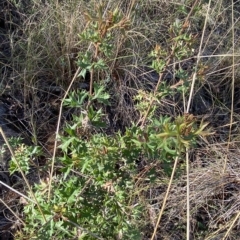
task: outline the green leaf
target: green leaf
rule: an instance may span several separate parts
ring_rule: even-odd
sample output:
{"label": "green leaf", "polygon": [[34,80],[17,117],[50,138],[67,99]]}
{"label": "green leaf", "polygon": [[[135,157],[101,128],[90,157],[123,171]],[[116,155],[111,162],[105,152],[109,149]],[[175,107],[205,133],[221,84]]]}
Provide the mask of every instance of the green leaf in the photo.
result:
{"label": "green leaf", "polygon": [[76,137],[70,137],[69,139],[65,139],[65,141],[59,146],[63,151],[67,151],[68,148],[71,143],[75,140],[76,140]]}
{"label": "green leaf", "polygon": [[96,63],[92,64],[92,68],[93,68],[97,70],[106,70],[107,69],[107,65],[105,63],[103,59],[99,59]]}
{"label": "green leaf", "polygon": [[106,123],[99,120],[100,121],[91,121],[91,123],[94,127],[101,128],[106,128],[107,124],[106,126]]}
{"label": "green leaf", "polygon": [[135,139],[131,139],[132,142],[136,144],[135,145],[138,147],[141,147],[142,145],[143,144],[139,141]]}
{"label": "green leaf", "polygon": [[81,107],[83,103],[88,96],[89,95],[87,91],[83,90],[82,90],[75,92],[76,91],[71,92],[68,97],[64,100],[64,104],[63,104],[64,106],[75,107]]}
{"label": "green leaf", "polygon": [[168,146],[167,142],[168,141],[164,142],[163,147],[166,152],[172,154],[170,155],[175,155],[177,153],[176,149],[170,149]]}
{"label": "green leaf", "polygon": [[85,79],[87,71],[87,70],[88,69],[84,68],[79,72],[81,73],[77,76],[82,77]]}
{"label": "green leaf", "polygon": [[94,83],[94,97],[93,95],[92,100],[96,100],[97,102],[102,103],[106,105],[109,105],[109,101],[107,100],[111,97],[110,96],[109,94],[105,92],[105,90],[104,86],[100,85],[96,83]]}

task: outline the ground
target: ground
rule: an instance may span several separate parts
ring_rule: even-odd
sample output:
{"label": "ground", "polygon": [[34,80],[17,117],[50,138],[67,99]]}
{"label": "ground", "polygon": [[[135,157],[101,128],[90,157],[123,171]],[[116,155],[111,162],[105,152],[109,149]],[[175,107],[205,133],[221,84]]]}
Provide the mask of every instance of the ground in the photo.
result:
{"label": "ground", "polygon": [[[75,121],[73,115],[85,114],[75,106],[68,107],[62,104],[63,100],[79,90],[90,91],[91,95],[91,81],[102,84],[110,97],[108,107],[101,102],[94,102],[93,111],[102,109],[107,127],[100,131],[110,137],[120,133],[124,135],[132,123],[143,127],[151,123],[151,119],[143,124],[146,106],[142,105],[142,110],[136,107],[143,103],[150,105],[152,93],[157,95],[159,85],[164,96],[159,102],[155,101],[156,107],[153,117],[167,116],[173,121],[179,116],[185,116],[186,121],[192,117],[198,126],[206,122],[207,135],[201,135],[189,149],[179,155],[179,168],[171,182],[170,178],[174,163],[155,162],[149,163],[145,155],[136,160],[135,191],[131,192],[131,200],[143,205],[142,219],[139,224],[142,239],[150,239],[157,225],[157,232],[154,239],[186,239],[186,231],[190,239],[239,239],[240,184],[239,177],[240,168],[239,151],[239,119],[240,73],[238,69],[239,59],[239,1],[182,1],[180,6],[178,1],[169,2],[148,0],[123,2],[119,1],[103,1],[102,8],[92,1],[67,1],[51,2],[29,0],[22,2],[6,0],[0,0],[0,125],[7,138],[20,136],[26,146],[41,147],[41,153],[34,157],[29,172],[26,176],[31,186],[37,183],[48,184],[51,177],[51,159],[55,157],[61,158],[65,154],[62,148],[55,152],[60,143],[56,139],[56,131],[67,139],[66,125]],[[0,239],[24,239],[32,235],[31,230],[24,230],[22,222],[27,222],[29,216],[23,210],[25,205],[24,198],[9,188],[0,185]],[[10,158],[9,149],[5,148],[7,152],[2,155],[0,181],[25,195],[29,193],[20,171],[10,174],[9,165]],[[109,55],[101,49],[102,45],[87,35],[78,35],[94,25],[99,13],[108,20],[97,28],[104,42],[107,38],[108,51],[113,46],[114,55]],[[90,60],[96,63],[99,57],[106,62],[107,69],[90,68],[80,77],[75,78],[76,72],[81,70],[88,63],[79,61],[88,50],[92,53]],[[114,20],[114,10],[118,6],[124,16],[114,31],[114,37],[105,35]],[[87,142],[90,138],[86,133],[92,136],[100,132],[77,128],[77,137],[86,134],[84,138]],[[154,164],[157,174],[155,183],[150,183],[148,174]],[[158,63],[167,58],[164,67],[153,65],[151,53],[157,55]],[[60,178],[62,165],[58,161],[53,173]],[[121,169],[123,162],[116,162],[116,169]],[[1,137],[0,147],[7,142]],[[87,100],[81,102],[88,109]],[[107,150],[102,149],[102,155],[107,154]],[[122,239],[120,232],[116,239]],[[110,186],[108,193],[114,192]],[[169,94],[176,89],[180,91]],[[19,150],[19,145],[13,149]]]}

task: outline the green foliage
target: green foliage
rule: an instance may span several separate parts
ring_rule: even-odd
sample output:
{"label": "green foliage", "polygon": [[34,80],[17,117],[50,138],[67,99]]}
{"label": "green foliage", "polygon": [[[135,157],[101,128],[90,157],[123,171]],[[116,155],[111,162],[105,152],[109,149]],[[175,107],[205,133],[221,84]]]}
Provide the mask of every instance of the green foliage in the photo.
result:
{"label": "green foliage", "polygon": [[[52,182],[52,196],[48,200],[46,195],[47,183],[43,182],[35,186],[36,199],[40,206],[45,217],[44,219],[36,204],[30,202],[24,207],[25,221],[24,234],[31,239],[141,239],[138,223],[143,215],[143,206],[134,203],[135,185],[138,175],[138,161],[143,158],[149,166],[157,161],[161,163],[167,175],[171,172],[174,160],[195,143],[197,137],[202,134],[206,124],[201,123],[199,127],[193,115],[178,116],[174,119],[167,116],[157,117],[156,112],[156,107],[164,97],[174,94],[178,91],[186,91],[187,85],[182,84],[182,90],[178,87],[169,87],[164,84],[159,84],[157,90],[153,93],[149,93],[139,90],[135,98],[137,103],[135,108],[139,111],[140,117],[149,116],[144,128],[133,122],[124,132],[119,132],[109,135],[101,129],[106,126],[105,120],[107,117],[103,110],[110,102],[110,95],[103,84],[97,83],[93,79],[94,71],[105,71],[107,67],[107,61],[113,50],[113,30],[119,30],[124,32],[129,23],[127,19],[120,14],[118,9],[109,12],[104,20],[101,5],[99,5],[96,17],[89,14],[85,14],[88,26],[80,36],[81,40],[94,44],[94,54],[88,51],[79,54],[77,64],[82,70],[79,74],[85,78],[87,71],[91,73],[90,91],[72,91],[64,102],[65,107],[75,108],[76,112],[72,117],[72,121],[65,124],[64,133],[60,136],[61,144],[59,148],[62,156],[57,159],[58,167],[58,173]],[[190,35],[180,34],[181,27],[175,24],[172,31],[178,35],[172,40],[177,46],[174,50],[174,56],[179,59],[188,56],[192,40]],[[151,54],[152,60],[152,66],[159,74],[163,71],[166,65],[167,52],[158,45]],[[152,183],[157,178],[157,174],[152,167],[147,173]],[[188,76],[181,68],[177,74],[185,81]],[[34,153],[34,149],[26,151],[23,147],[23,152],[27,157]],[[152,105],[149,113],[149,102],[156,103]],[[22,154],[16,157],[21,159]]]}
{"label": "green foliage", "polygon": [[82,34],[79,34],[80,42],[84,41],[89,44],[94,46],[94,52],[93,54],[89,51],[83,54],[79,52],[77,64],[81,69],[79,76],[85,77],[87,72],[90,72],[91,76],[90,87],[90,95],[92,95],[93,81],[93,77],[94,71],[101,71],[108,70],[107,62],[110,60],[113,54],[114,44],[113,46],[114,36],[114,30],[120,30],[124,36],[125,34],[125,30],[129,27],[129,22],[128,18],[123,16],[118,8],[113,11],[108,11],[105,17],[103,14],[102,5],[101,3],[97,5],[97,16],[93,15],[88,12],[84,13],[88,26]]}
{"label": "green foliage", "polygon": [[[19,166],[25,174],[28,174],[30,169],[30,167],[34,165],[34,159],[42,154],[41,149],[41,148],[37,146],[28,146],[22,143],[22,139],[20,138],[10,138],[9,141],[10,145],[12,148],[14,152],[14,157],[10,160],[9,167],[10,174],[12,174],[17,171],[19,171]],[[5,147],[6,148],[7,148],[6,144]]]}
{"label": "green foliage", "polygon": [[[56,237],[60,239],[67,239],[77,237],[81,239],[114,239],[121,235],[123,239],[138,239],[140,233],[137,229],[137,222],[141,215],[140,206],[134,206],[129,193],[134,194],[134,186],[137,173],[137,161],[141,158],[147,159],[149,165],[156,160],[164,163],[167,174],[173,163],[175,157],[185,151],[185,147],[189,147],[205,127],[197,128],[194,118],[190,115],[179,117],[175,120],[165,117],[156,118],[152,117],[151,122],[144,130],[134,124],[123,133],[119,132],[111,136],[97,131],[103,127],[100,123],[103,116],[101,109],[97,110],[87,105],[84,111],[83,98],[90,98],[91,102],[96,101],[103,104],[109,97],[102,87],[97,86],[94,97],[84,91],[72,93],[64,104],[71,106],[78,106],[82,112],[79,116],[75,115],[71,124],[66,124],[65,133],[61,138],[62,144],[60,145],[63,155],[59,160],[62,174],[57,176],[53,183],[53,196],[48,202],[44,194],[47,185],[43,183],[35,187],[37,198],[47,220],[47,224],[34,204],[30,203],[25,207],[26,220],[28,228],[24,228],[30,235],[35,233],[38,239],[48,239]],[[152,171],[150,176],[153,181],[156,177],[156,173]],[[85,122],[87,116],[89,128],[87,128]],[[35,218],[31,219],[34,213]],[[83,105],[78,105],[80,101]],[[42,229],[36,232],[38,228]]]}

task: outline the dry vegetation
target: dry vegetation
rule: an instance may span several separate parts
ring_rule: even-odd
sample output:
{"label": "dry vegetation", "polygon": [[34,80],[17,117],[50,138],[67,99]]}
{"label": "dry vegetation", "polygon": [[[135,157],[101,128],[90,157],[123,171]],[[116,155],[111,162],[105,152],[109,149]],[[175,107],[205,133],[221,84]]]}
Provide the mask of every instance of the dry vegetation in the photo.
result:
{"label": "dry vegetation", "polygon": [[[76,63],[80,53],[84,53],[88,50],[94,54],[95,48],[90,42],[80,41],[79,35],[90,26],[86,14],[96,17],[98,1],[71,0],[53,1],[31,0],[20,1],[10,0],[0,0],[0,101],[6,111],[0,118],[0,123],[7,136],[12,135],[6,132],[15,132],[22,135],[29,146],[41,146],[41,153],[34,159],[26,179],[32,185],[36,183],[52,184],[61,173],[57,158],[62,155],[61,150],[56,151],[56,132],[63,134],[64,126],[72,121],[72,114],[80,114],[76,108],[63,107],[62,102],[70,92],[85,89],[89,91],[91,77],[97,82],[101,80],[110,95],[111,106],[102,106],[107,126],[103,131],[110,137],[118,132],[124,133],[127,127],[131,126],[132,122],[141,123],[143,117],[136,107],[135,97],[140,89],[148,94],[153,93],[159,79],[173,88],[182,79],[175,74],[180,68],[186,72],[188,85],[185,92],[165,97],[157,106],[155,117],[166,116],[173,118],[186,113],[192,113],[199,124],[201,120],[210,124],[206,128],[211,134],[198,138],[195,146],[188,149],[177,158],[178,170],[174,171],[174,162],[167,166],[157,159],[149,165],[146,157],[137,161],[135,185],[130,197],[132,202],[143,207],[141,218],[136,219],[142,239],[213,239],[240,239],[240,160],[239,156],[240,128],[239,124],[240,112],[240,73],[239,69],[240,59],[240,0],[175,0],[171,1],[157,0],[102,0],[102,17],[106,16],[108,11],[118,8],[128,22],[124,34],[116,28],[111,43],[114,47],[114,54],[104,59],[107,65],[107,70],[96,72],[91,76],[88,72],[85,79],[76,75],[81,70]],[[23,208],[28,200],[24,196],[33,199],[20,172],[11,175],[2,162],[1,181],[10,187],[0,185],[1,202],[0,207],[0,239],[30,239],[31,234],[26,236]],[[175,35],[174,24],[180,24],[182,30],[192,37],[191,45],[192,51],[185,60],[170,55]],[[158,44],[170,57],[165,69],[159,74],[151,68],[151,59],[148,55]],[[95,233],[86,238],[77,231],[75,239],[98,239]],[[149,181],[149,171],[155,166],[156,178],[154,182]],[[105,239],[130,239],[121,237],[122,232],[115,237]],[[183,45],[179,48],[184,52],[189,46]],[[60,239],[57,234],[51,239]],[[51,161],[56,157],[55,166]],[[14,189],[24,195],[20,196]],[[173,171],[175,176],[170,177]]]}

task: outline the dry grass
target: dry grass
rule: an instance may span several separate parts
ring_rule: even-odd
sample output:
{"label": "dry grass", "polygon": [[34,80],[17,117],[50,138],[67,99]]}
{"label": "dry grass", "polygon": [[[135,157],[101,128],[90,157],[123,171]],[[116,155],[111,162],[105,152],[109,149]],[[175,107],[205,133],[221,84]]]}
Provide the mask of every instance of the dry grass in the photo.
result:
{"label": "dry grass", "polygon": [[[193,57],[179,61],[172,58],[162,80],[172,85],[178,81],[172,77],[179,64],[189,70],[189,83],[192,87],[193,95],[189,97],[189,91],[185,96],[169,97],[158,106],[157,114],[174,117],[183,113],[189,102],[189,111],[199,118],[209,122],[213,135],[198,142],[198,148],[191,150],[188,176],[184,173],[186,164],[184,155],[180,160],[182,171],[169,187],[169,177],[163,173],[161,164],[157,164],[160,179],[153,185],[140,180],[136,185],[137,200],[145,206],[145,217],[139,224],[142,228],[144,239],[150,239],[155,227],[158,229],[155,239],[186,239],[187,221],[191,229],[187,239],[239,239],[240,184],[239,129],[240,107],[239,103],[240,89],[240,73],[238,69],[240,62],[240,36],[239,25],[240,1],[217,0],[207,1],[198,0],[192,14],[186,31],[195,36]],[[10,11],[12,5],[7,5],[8,15],[0,15],[6,17],[13,29],[8,32],[4,31],[4,41],[11,54],[1,62],[1,91],[4,96],[12,96],[18,103],[17,120],[21,119],[31,134],[29,138],[36,144],[41,144],[48,150],[53,148],[44,144],[55,133],[62,99],[70,84],[72,89],[78,89],[82,82],[88,83],[81,78],[72,81],[77,70],[76,61],[77,54],[92,48],[87,44],[79,41],[78,35],[86,28],[85,12],[95,13],[94,2],[72,0],[43,3],[39,1],[30,2],[28,13],[21,6],[14,8],[15,15]],[[193,1],[156,1],[152,0],[142,1],[103,1],[105,11],[119,6],[123,14],[130,17],[131,25],[124,38],[117,30],[113,44],[115,46],[114,55],[108,62],[109,71],[100,77],[110,79],[108,84],[112,106],[106,110],[113,130],[123,129],[140,118],[132,100],[139,88],[152,92],[160,76],[149,68],[149,54],[157,42],[170,53],[171,40],[169,29],[175,21],[185,22],[187,15],[180,10],[181,5],[186,7],[186,13],[190,12]],[[170,190],[160,223],[157,222],[168,185]],[[61,108],[63,114],[60,122],[68,120],[68,112]],[[20,23],[16,24],[8,17],[13,15],[17,17]],[[193,83],[195,66],[198,65],[197,77]],[[190,216],[187,220],[187,200],[189,204]],[[189,181],[189,194],[187,197],[187,177]],[[144,178],[144,169],[140,174]],[[202,46],[200,41],[202,36]]]}
{"label": "dry grass", "polygon": [[[190,190],[189,200],[190,204],[190,225],[191,233],[190,237],[194,239],[223,239],[217,237],[225,233],[231,222],[239,211],[239,192],[240,191],[238,153],[227,153],[230,161],[224,173],[222,172],[225,161],[224,157],[226,153],[223,149],[220,158],[216,159],[212,159],[212,156],[215,152],[215,155],[219,154],[219,149],[217,149],[213,146],[207,151],[211,152],[211,158],[205,155],[200,156],[196,159],[194,159],[195,163],[191,164],[191,169],[189,174]],[[158,239],[165,235],[165,239],[184,239],[185,235],[187,206],[186,189],[186,176],[182,176],[173,183],[171,191],[169,195],[165,212],[159,225],[159,232]],[[152,217],[157,215],[165,194],[155,190],[155,196],[153,196],[154,189],[153,187],[150,201],[155,203],[149,206],[150,217],[152,218],[153,226],[156,224],[156,218]],[[229,238],[232,239],[236,239],[240,236],[237,235],[238,229],[238,225],[237,221],[234,230],[235,234],[231,234],[236,238]],[[208,166],[202,167],[203,164]],[[194,154],[198,154],[196,150]],[[197,161],[199,165],[195,165]]]}

